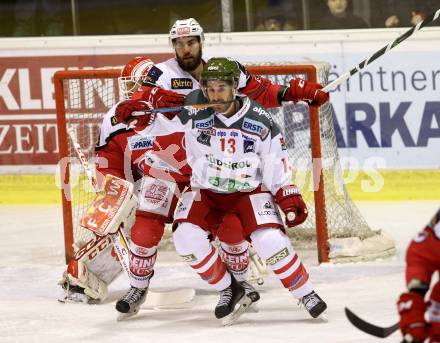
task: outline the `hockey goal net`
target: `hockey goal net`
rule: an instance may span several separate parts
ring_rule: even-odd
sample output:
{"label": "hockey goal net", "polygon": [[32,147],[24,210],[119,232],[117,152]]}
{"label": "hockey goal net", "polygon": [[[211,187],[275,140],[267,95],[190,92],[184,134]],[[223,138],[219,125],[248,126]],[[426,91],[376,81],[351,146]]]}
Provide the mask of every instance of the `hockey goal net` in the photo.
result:
{"label": "hockey goal net", "polygon": [[[286,103],[280,108],[271,110],[274,118],[284,131],[285,140],[293,170],[293,182],[299,186],[307,203],[309,214],[307,221],[299,227],[287,231],[293,241],[295,247],[301,246],[316,249],[319,262],[348,260],[353,261],[370,259],[392,255],[395,251],[394,241],[380,230],[372,230],[366,222],[348,194],[343,179],[333,123],[332,106],[328,103],[318,109],[300,102],[296,104]],[[59,71],[54,76],[57,114],[58,137],[60,150],[60,177],[64,222],[65,250],[67,261],[74,256],[75,247],[93,237],[90,233],[79,226],[79,220],[94,197],[94,193],[75,154],[72,144],[67,134],[67,128],[72,127],[91,167],[93,167],[94,147],[98,137],[100,123],[107,110],[121,99],[118,81],[119,69]],[[287,84],[291,78],[300,77],[326,85],[330,67],[327,63],[299,64],[287,62],[274,65],[248,65],[249,72],[267,77],[277,84]]]}

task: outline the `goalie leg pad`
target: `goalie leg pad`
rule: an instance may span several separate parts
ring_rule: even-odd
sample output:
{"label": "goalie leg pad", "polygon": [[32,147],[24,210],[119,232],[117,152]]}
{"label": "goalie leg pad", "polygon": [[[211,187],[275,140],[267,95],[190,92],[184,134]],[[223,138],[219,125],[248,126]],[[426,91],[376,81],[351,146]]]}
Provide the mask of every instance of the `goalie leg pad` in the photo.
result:
{"label": "goalie leg pad", "polygon": [[[87,267],[83,262],[75,260],[70,260],[68,267],[63,276],[64,283],[63,288],[68,290],[72,287],[78,287],[82,288],[84,293],[93,301],[101,301],[105,299],[108,295],[107,284],[91,272],[89,271]],[[77,293],[81,293],[80,291]]]}
{"label": "goalie leg pad", "polygon": [[97,236],[91,239],[77,250],[75,254],[75,260],[83,262],[87,267],[87,269],[108,285],[119,275],[122,270],[122,267],[114,250],[111,237],[109,236],[101,237]]}

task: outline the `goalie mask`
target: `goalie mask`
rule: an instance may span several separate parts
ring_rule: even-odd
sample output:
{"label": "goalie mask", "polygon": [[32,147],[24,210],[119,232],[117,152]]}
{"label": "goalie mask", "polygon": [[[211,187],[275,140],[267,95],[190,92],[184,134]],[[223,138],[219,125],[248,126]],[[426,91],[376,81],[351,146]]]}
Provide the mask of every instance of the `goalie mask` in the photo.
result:
{"label": "goalie mask", "polygon": [[204,37],[203,29],[197,21],[193,18],[189,18],[182,20],[177,20],[170,29],[169,36],[170,43],[172,44],[174,39],[184,37],[189,37],[194,36],[199,37],[200,42],[203,43]]}
{"label": "goalie mask", "polygon": [[124,99],[129,99],[136,90],[141,86],[147,75],[149,71],[154,64],[155,63],[148,58],[144,57],[136,57],[128,62],[123,69],[119,78],[119,84],[121,93]]}

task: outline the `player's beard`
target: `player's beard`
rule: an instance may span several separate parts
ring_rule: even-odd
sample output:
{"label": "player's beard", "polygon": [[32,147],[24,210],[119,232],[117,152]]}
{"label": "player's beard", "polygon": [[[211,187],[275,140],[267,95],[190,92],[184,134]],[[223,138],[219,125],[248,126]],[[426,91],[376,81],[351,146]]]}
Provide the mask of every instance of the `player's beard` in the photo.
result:
{"label": "player's beard", "polygon": [[190,72],[194,70],[199,66],[201,62],[202,50],[201,45],[196,55],[192,57],[191,53],[181,57],[177,55],[176,56],[177,61],[181,69],[185,71]]}

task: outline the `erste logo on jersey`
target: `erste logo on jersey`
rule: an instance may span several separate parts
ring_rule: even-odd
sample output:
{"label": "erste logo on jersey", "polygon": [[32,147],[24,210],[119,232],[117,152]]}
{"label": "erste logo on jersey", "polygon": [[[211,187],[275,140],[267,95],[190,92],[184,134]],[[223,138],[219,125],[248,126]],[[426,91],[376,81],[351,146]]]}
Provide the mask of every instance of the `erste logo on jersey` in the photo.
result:
{"label": "erste logo on jersey", "polygon": [[133,136],[128,138],[129,149],[133,151],[134,150],[149,149],[153,147],[154,143],[154,137],[148,136]]}
{"label": "erste logo on jersey", "polygon": [[242,129],[245,131],[255,134],[259,135],[262,139],[266,138],[269,132],[269,128],[262,123],[258,121],[250,119],[251,118],[245,118],[242,125]]}
{"label": "erste logo on jersey", "polygon": [[200,129],[204,129],[211,128],[214,124],[214,117],[212,114],[210,117],[203,119],[198,120],[194,120],[194,127]]}
{"label": "erste logo on jersey", "polygon": [[172,78],[171,81],[171,88],[174,89],[193,89],[193,82],[191,79],[187,78]]}

